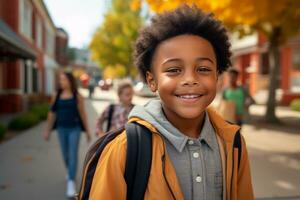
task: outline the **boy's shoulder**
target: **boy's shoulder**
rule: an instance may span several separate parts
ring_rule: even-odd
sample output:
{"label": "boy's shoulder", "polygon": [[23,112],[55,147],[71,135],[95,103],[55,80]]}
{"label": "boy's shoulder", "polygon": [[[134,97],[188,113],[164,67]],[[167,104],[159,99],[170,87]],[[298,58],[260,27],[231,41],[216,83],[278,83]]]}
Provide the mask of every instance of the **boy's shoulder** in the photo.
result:
{"label": "boy's shoulder", "polygon": [[118,159],[124,160],[126,157],[127,141],[126,132],[125,130],[121,130],[122,132],[107,144],[106,145],[104,148],[102,153],[101,154],[102,161],[104,159],[108,161],[112,159],[110,159],[108,158],[116,159],[120,160]]}

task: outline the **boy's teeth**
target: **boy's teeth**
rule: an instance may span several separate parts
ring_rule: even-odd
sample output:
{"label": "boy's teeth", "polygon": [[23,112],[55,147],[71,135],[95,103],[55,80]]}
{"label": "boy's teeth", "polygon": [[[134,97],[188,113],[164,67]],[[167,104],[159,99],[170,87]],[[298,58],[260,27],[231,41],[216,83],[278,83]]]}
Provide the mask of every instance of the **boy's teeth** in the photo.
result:
{"label": "boy's teeth", "polygon": [[196,98],[197,98],[201,95],[181,95],[178,97],[182,98],[189,99]]}

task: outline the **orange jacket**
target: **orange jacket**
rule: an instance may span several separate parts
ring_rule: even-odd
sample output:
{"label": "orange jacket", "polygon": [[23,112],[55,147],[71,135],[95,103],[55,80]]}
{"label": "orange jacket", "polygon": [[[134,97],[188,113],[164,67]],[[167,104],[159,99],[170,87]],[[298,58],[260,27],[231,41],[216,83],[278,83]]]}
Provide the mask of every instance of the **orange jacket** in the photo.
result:
{"label": "orange jacket", "polygon": [[[239,170],[238,169],[238,149],[233,149],[233,141],[235,133],[239,130],[239,126],[231,125],[226,122],[212,109],[208,109],[208,113],[212,124],[216,130],[218,142],[220,147],[220,153],[222,162],[223,178],[223,200],[254,200],[251,179],[249,162],[244,138],[242,136],[242,151]],[[124,175],[126,158],[126,134],[125,131],[111,142],[107,146],[102,153],[97,166],[91,188],[89,200],[119,200],[126,199],[126,184],[123,175]],[[163,139],[155,127],[146,121],[136,118],[132,118],[128,121],[139,123],[147,127],[153,133],[152,150],[152,164],[148,184],[144,198],[146,200],[168,200],[173,199],[180,200],[184,199],[176,174],[175,170],[167,153],[164,165],[161,157],[166,151],[166,147]],[[165,176],[162,172],[165,171]]]}

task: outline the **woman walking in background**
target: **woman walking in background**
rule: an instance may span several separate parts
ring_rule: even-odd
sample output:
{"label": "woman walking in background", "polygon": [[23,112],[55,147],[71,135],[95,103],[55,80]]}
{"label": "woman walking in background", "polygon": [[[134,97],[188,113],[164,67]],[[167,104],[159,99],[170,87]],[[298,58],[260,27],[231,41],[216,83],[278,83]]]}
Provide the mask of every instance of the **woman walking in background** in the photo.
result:
{"label": "woman walking in background", "polygon": [[65,165],[67,169],[67,188],[66,195],[69,197],[73,197],[76,193],[76,187],[75,180],[77,168],[78,148],[80,139],[80,135],[82,131],[86,131],[87,140],[90,141],[91,137],[87,124],[87,119],[84,107],[84,101],[82,96],[78,93],[76,81],[72,74],[67,72],[64,72],[59,74],[59,88],[56,94],[53,95],[52,100],[52,104],[51,109],[48,114],[47,127],[43,136],[46,141],[48,141],[53,128],[57,128],[58,136],[62,152]]}

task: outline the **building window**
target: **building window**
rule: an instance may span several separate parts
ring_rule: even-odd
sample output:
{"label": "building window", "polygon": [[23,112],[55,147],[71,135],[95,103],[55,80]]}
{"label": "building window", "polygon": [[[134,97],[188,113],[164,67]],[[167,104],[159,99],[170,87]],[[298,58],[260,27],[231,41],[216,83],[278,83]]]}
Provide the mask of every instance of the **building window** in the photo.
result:
{"label": "building window", "polygon": [[39,17],[36,17],[36,43],[39,48],[42,48],[42,25],[41,21]]}
{"label": "building window", "polygon": [[28,73],[28,67],[29,67],[27,62],[25,60],[24,65],[24,91],[23,91],[26,95],[29,91],[28,84],[28,78],[29,80]]}
{"label": "building window", "polygon": [[38,91],[38,77],[39,79],[38,75],[38,71],[37,68],[33,67],[32,70],[32,91],[35,93],[39,92]]}
{"label": "building window", "polygon": [[292,58],[292,63],[294,68],[300,70],[300,48],[298,49],[293,49]]}
{"label": "building window", "polygon": [[22,0],[20,1],[21,15],[21,32],[26,36],[31,39],[32,37],[32,7],[28,0]]}
{"label": "building window", "polygon": [[47,26],[46,39],[46,51],[48,55],[53,56],[54,56],[55,35],[54,33],[49,26]]}

